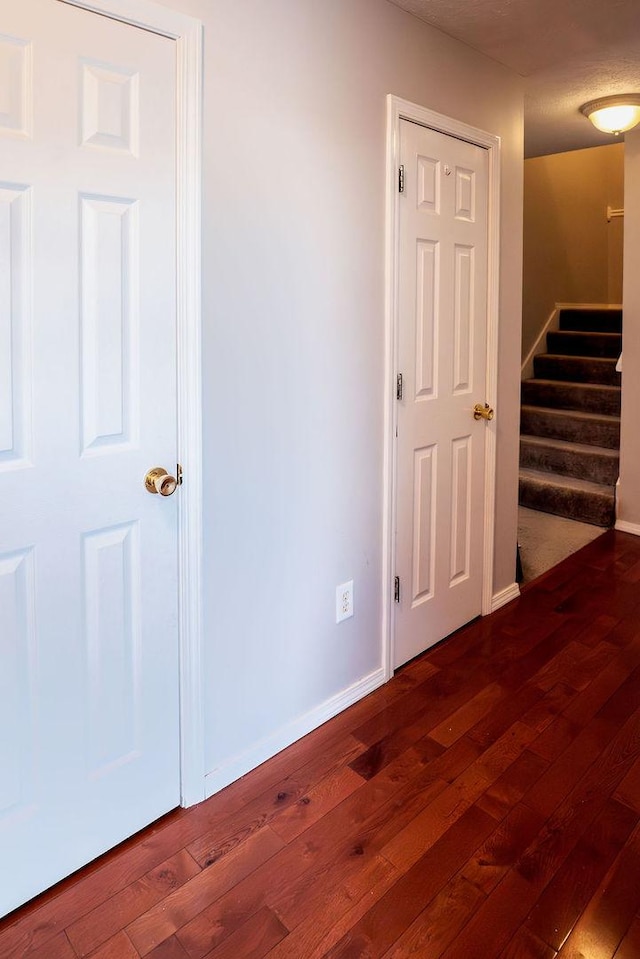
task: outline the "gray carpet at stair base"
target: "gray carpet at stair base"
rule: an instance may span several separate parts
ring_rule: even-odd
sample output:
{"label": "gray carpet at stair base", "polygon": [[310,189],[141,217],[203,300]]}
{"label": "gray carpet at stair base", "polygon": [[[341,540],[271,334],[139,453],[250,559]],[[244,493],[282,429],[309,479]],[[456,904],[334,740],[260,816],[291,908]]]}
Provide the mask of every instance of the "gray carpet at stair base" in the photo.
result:
{"label": "gray carpet at stair base", "polygon": [[598,527],[542,512],[520,507],[518,517],[518,538],[525,583],[536,578],[602,534],[604,530]]}

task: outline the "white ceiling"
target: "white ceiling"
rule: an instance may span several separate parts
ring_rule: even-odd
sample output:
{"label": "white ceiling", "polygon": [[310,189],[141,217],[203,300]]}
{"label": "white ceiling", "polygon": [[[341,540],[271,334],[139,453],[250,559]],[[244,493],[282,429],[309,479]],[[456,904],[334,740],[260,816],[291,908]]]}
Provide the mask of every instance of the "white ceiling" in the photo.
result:
{"label": "white ceiling", "polygon": [[395,4],[449,35],[458,39],[510,68],[525,78],[525,152],[528,157],[615,142],[619,139],[599,133],[578,111],[582,104],[596,97],[625,92],[640,92],[640,0],[390,0]]}

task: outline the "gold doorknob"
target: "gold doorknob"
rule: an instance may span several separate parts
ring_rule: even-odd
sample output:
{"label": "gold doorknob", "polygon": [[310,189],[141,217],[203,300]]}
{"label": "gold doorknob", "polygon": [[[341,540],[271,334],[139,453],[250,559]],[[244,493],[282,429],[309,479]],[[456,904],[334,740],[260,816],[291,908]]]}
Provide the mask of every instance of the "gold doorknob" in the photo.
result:
{"label": "gold doorknob", "polygon": [[174,493],[178,485],[178,481],[175,477],[170,475],[164,468],[156,467],[148,471],[144,479],[145,487],[149,493],[161,495],[167,497]]}
{"label": "gold doorknob", "polygon": [[484,419],[491,421],[494,417],[494,411],[486,402],[483,407],[483,405],[478,403],[474,406],[474,410],[473,414],[475,420]]}

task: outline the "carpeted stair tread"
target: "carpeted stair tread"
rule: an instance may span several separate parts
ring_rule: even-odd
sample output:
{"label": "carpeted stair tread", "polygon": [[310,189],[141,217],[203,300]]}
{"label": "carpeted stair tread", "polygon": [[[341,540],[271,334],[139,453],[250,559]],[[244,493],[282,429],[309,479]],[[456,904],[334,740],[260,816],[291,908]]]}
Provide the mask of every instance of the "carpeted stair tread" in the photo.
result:
{"label": "carpeted stair tread", "polygon": [[622,329],[622,309],[575,309],[566,308],[560,310],[559,321],[559,330],[569,330],[620,333]]}
{"label": "carpeted stair tread", "polygon": [[520,466],[523,468],[579,478],[589,477],[592,482],[613,486],[617,480],[619,472],[619,454],[617,450],[574,442],[570,442],[543,437],[522,435],[520,439]]}
{"label": "carpeted stair tread", "polygon": [[543,437],[535,436],[522,436],[521,439],[531,444],[561,449],[571,448],[577,452],[587,453],[597,455],[605,456],[606,458],[618,460],[619,456],[618,450],[604,447],[599,447],[582,443],[570,443],[566,441]]}
{"label": "carpeted stair tread", "polygon": [[551,354],[557,354],[579,356],[618,358],[622,351],[622,334],[607,332],[567,331],[549,331],[547,335],[547,352]]}
{"label": "carpeted stair tread", "polygon": [[577,308],[560,309],[559,329],[547,332],[547,352],[534,356],[534,377],[524,381],[521,387],[521,421],[519,502],[523,506],[601,526],[611,526],[615,521],[615,486],[619,470],[621,376],[615,368],[622,349],[622,312],[619,308]]}
{"label": "carpeted stair tread", "polygon": [[534,356],[534,376],[538,379],[548,379],[569,382],[584,382],[601,385],[619,386],[621,382],[621,375],[616,370],[616,359],[612,358],[570,356],[545,353]]}
{"label": "carpeted stair tread", "polygon": [[580,410],[611,415],[620,415],[621,388],[617,386],[546,379],[531,378],[522,382],[522,404]]}
{"label": "carpeted stair tread", "polygon": [[540,436],[572,442],[583,442],[591,445],[617,449],[619,445],[620,417],[573,410],[566,410],[526,405],[521,406],[521,434]]}
{"label": "carpeted stair tread", "polygon": [[538,509],[601,526],[612,526],[615,519],[615,503],[614,488],[585,480],[523,468],[519,475],[519,503],[527,508]]}
{"label": "carpeted stair tread", "polygon": [[613,494],[606,485],[579,478],[568,478],[561,475],[551,474],[542,474],[538,471],[523,468],[519,471],[521,476],[533,482],[543,482],[549,485],[566,486],[575,491],[602,494],[607,496],[613,498]]}

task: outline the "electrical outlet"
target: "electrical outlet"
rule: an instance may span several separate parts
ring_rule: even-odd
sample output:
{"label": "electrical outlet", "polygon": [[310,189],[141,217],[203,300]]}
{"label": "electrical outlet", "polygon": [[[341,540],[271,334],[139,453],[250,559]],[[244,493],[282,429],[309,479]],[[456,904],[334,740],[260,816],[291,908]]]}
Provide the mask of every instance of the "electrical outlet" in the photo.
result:
{"label": "electrical outlet", "polygon": [[354,612],[353,603],[353,581],[351,580],[336,587],[336,624],[344,620],[353,616]]}

